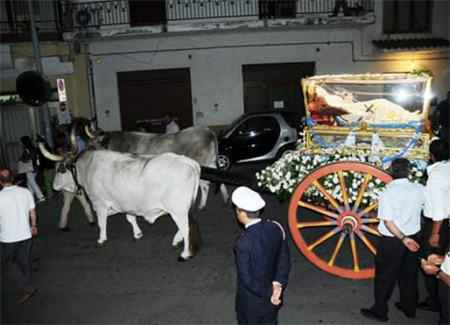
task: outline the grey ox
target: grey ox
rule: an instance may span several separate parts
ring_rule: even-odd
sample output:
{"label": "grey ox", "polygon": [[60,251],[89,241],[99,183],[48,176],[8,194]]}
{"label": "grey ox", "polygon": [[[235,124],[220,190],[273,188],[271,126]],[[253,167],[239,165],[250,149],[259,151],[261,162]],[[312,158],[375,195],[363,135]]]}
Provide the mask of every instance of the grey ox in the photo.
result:
{"label": "grey ox", "polygon": [[[207,127],[196,126],[187,128],[177,133],[163,134],[151,133],[129,132],[114,132],[98,135],[87,127],[85,129],[86,134],[91,138],[90,145],[96,148],[103,148],[114,151],[142,155],[155,155],[170,152],[191,158],[204,167],[217,168],[218,148],[217,139],[214,133]],[[205,206],[211,182],[204,180],[200,180],[201,198],[199,205],[199,210]],[[220,188],[225,205],[228,203],[228,194],[225,185],[221,183]]]}
{"label": "grey ox", "polygon": [[[89,150],[82,153],[76,158],[74,175],[79,185],[83,187],[97,214],[100,233],[98,244],[104,244],[107,240],[107,217],[117,213],[125,213],[128,221],[132,226],[134,239],[139,240],[143,235],[141,230],[136,221],[136,216],[142,216],[152,225],[161,215],[170,214],[179,230],[173,238],[172,246],[177,247],[184,241],[184,248],[178,260],[185,260],[193,256],[199,248],[200,240],[198,226],[193,218],[189,214],[191,207],[195,202],[198,190],[200,178],[200,165],[195,161],[186,157],[170,153],[154,156],[138,156],[106,150]],[[72,163],[68,158],[49,153],[41,143],[39,146],[42,152],[47,158]]]}

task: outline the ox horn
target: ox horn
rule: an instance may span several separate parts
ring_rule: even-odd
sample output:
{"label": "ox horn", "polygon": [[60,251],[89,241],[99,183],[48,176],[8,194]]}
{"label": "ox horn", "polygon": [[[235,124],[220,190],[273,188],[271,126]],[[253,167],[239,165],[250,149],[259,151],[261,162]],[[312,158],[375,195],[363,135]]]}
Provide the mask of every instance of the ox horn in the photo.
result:
{"label": "ox horn", "polygon": [[90,121],[89,126],[92,131],[95,132],[97,131],[97,119],[96,117],[91,120]]}
{"label": "ox horn", "polygon": [[45,157],[50,160],[55,161],[64,161],[65,159],[65,157],[58,155],[52,153],[48,151],[45,147],[43,143],[38,143],[38,146],[41,152],[44,156]]}
{"label": "ox horn", "polygon": [[92,130],[87,124],[85,127],[85,132],[88,137],[92,139],[95,139],[96,137],[96,135],[92,134],[90,130]]}

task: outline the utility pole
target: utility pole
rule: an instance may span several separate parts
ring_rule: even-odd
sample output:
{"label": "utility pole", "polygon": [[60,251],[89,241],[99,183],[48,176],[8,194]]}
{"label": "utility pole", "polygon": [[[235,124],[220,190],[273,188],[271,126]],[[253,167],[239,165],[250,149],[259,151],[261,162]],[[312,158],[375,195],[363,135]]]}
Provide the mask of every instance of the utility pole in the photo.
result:
{"label": "utility pole", "polygon": [[[44,75],[41,58],[40,51],[39,40],[37,34],[35,19],[34,9],[33,7],[32,0],[27,0],[29,14],[30,20],[31,33],[33,45],[34,54],[35,58],[36,70]],[[44,124],[45,137],[46,141],[50,148],[54,148],[53,139],[52,128],[50,120],[50,116],[48,106],[46,102],[45,104],[41,106],[42,115],[42,119]]]}

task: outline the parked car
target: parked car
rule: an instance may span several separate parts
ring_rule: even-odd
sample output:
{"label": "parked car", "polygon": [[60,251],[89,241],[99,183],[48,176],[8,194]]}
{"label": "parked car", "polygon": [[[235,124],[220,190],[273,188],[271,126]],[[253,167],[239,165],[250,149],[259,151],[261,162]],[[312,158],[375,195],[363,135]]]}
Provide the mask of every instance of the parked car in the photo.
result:
{"label": "parked car", "polygon": [[248,162],[257,162],[267,160],[278,159],[287,150],[294,149],[298,138],[298,133],[297,124],[293,113],[289,111],[264,111],[244,114],[234,121],[224,130],[218,135],[219,147],[219,156],[218,163],[220,169],[227,170],[234,164]]}

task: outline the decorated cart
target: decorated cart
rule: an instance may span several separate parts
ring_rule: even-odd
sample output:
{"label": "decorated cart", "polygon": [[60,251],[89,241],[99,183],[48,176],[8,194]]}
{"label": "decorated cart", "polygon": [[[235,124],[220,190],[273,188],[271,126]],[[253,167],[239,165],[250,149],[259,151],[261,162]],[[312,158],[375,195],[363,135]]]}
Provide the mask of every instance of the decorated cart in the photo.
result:
{"label": "decorated cart", "polygon": [[391,178],[386,171],[391,161],[398,157],[406,157],[413,163],[412,180],[423,183],[428,157],[429,135],[422,132],[422,122],[428,115],[431,86],[431,76],[415,74],[365,74],[361,75],[338,75],[316,76],[302,80],[307,117],[306,126],[295,151],[288,152],[279,160],[257,174],[258,186],[275,194],[282,199],[290,199],[288,218],[290,231],[295,244],[307,259],[323,270],[338,276],[353,279],[366,279],[374,276],[374,256],[380,235],[377,229],[379,221],[376,216],[379,195]]}

